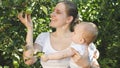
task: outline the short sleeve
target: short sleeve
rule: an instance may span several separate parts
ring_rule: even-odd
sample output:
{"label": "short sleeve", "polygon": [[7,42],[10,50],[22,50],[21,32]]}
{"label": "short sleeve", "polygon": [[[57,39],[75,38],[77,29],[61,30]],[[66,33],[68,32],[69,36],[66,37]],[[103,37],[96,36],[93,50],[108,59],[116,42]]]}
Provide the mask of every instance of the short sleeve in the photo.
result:
{"label": "short sleeve", "polygon": [[99,52],[94,43],[91,43],[89,46],[90,51],[94,53],[91,54],[93,54],[93,57],[95,52],[96,52],[95,56],[96,56],[98,60],[99,56]]}
{"label": "short sleeve", "polygon": [[96,49],[96,47],[94,43],[90,43],[89,46],[90,50],[91,50],[95,51]]}
{"label": "short sleeve", "polygon": [[46,39],[47,39],[47,38],[49,34],[48,32],[44,32],[40,34],[39,34],[35,41],[35,43],[36,43],[43,47]]}

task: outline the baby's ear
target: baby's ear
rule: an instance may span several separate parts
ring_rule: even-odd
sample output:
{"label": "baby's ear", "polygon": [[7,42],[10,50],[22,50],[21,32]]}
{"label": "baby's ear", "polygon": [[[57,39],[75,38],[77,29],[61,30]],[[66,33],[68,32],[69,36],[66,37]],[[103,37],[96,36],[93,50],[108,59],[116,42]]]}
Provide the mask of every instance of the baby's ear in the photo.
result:
{"label": "baby's ear", "polygon": [[85,39],[84,38],[80,38],[80,42],[83,43],[85,42]]}

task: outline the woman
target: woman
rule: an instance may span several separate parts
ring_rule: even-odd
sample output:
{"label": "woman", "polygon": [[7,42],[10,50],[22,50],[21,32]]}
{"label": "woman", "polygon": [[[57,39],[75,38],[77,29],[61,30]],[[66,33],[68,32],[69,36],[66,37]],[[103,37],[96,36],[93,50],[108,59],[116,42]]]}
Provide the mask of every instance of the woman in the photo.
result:
{"label": "woman", "polygon": [[[28,31],[27,30],[26,43],[27,43],[26,46],[27,50],[25,52],[24,50],[23,57],[24,59],[26,64],[29,65],[34,64],[32,63],[36,62],[36,57],[33,56],[33,53],[36,52],[41,51],[46,53],[44,54],[47,54],[57,52],[65,49],[70,46],[71,42],[72,42],[71,39],[73,28],[76,23],[78,23],[78,13],[77,6],[71,2],[69,1],[63,1],[59,3],[58,3],[55,8],[53,12],[51,14],[51,21],[49,25],[49,26],[54,28],[57,30],[54,32],[45,32],[40,34],[37,38],[33,47],[33,25],[31,20],[30,15],[25,14],[25,18],[22,17],[23,13],[18,14],[18,17],[21,22],[25,25]],[[67,68],[69,65],[69,58],[65,58],[67,59],[59,60],[50,60],[47,62],[42,62],[41,60],[41,63],[43,67],[44,68]],[[79,56],[79,55],[75,50],[76,54],[76,55],[72,57],[76,60],[73,60],[79,65],[83,64],[80,62],[86,62],[83,65],[84,68],[86,67],[89,68],[90,64],[89,66],[89,61],[85,59],[88,58],[85,54],[84,56],[85,57],[81,59]],[[94,46],[92,45],[91,45],[92,47]],[[95,46],[94,47],[95,49]]]}

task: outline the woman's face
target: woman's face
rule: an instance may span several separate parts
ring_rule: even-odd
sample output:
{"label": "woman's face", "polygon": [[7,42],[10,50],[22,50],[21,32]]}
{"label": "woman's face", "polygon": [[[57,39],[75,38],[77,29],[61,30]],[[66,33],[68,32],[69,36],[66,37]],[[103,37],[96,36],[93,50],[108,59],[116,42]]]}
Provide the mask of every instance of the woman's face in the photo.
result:
{"label": "woman's face", "polygon": [[49,25],[52,27],[57,28],[64,26],[66,23],[67,17],[65,4],[63,3],[58,3],[54,9],[55,10],[51,13],[50,17],[51,16],[50,20],[51,18],[51,21]]}

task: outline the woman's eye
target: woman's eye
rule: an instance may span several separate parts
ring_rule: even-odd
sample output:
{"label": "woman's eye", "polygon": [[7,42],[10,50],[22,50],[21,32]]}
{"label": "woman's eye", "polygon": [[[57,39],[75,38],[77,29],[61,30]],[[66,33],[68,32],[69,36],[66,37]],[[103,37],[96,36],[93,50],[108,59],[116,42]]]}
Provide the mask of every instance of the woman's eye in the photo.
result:
{"label": "woman's eye", "polygon": [[60,14],[62,13],[58,11],[55,13]]}

